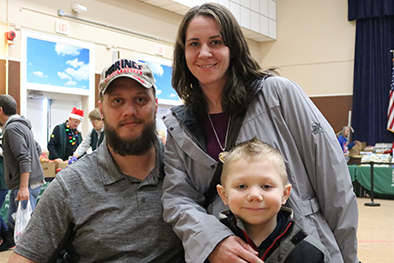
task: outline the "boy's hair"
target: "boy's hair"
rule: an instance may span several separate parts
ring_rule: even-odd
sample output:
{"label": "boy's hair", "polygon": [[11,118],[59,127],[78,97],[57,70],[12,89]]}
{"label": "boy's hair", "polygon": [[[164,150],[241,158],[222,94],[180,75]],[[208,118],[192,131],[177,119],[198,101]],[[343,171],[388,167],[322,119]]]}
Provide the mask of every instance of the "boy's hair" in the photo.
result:
{"label": "boy's hair", "polygon": [[1,106],[5,115],[9,116],[13,115],[17,113],[17,104],[15,100],[12,96],[3,94],[1,95],[0,96],[0,108]]}
{"label": "boy's hair", "polygon": [[264,161],[269,161],[277,170],[281,178],[284,185],[288,184],[287,183],[287,173],[285,163],[283,157],[279,151],[274,148],[270,145],[259,140],[255,136],[252,140],[241,143],[237,145],[230,151],[226,157],[224,163],[221,177],[222,185],[226,179],[228,173],[229,165],[237,161],[242,160],[249,162]]}
{"label": "boy's hair", "polygon": [[88,118],[92,121],[98,120],[102,120],[102,118],[100,112],[98,108],[96,108],[90,112],[88,116]]}

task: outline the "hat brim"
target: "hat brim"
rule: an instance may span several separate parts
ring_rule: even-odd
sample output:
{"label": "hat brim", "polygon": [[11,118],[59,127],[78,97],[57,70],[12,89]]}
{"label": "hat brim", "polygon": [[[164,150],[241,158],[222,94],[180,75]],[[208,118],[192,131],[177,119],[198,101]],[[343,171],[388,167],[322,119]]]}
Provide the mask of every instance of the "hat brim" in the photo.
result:
{"label": "hat brim", "polygon": [[83,119],[84,118],[79,115],[75,114],[71,114],[70,113],[69,118],[76,119],[82,121]]}
{"label": "hat brim", "polygon": [[101,90],[101,95],[104,95],[107,90],[112,82],[117,79],[120,78],[129,78],[133,80],[134,80],[140,84],[144,87],[148,89],[149,88],[154,88],[154,86],[150,83],[147,81],[146,81],[139,77],[131,75],[125,74],[120,74],[112,78],[105,84],[107,86]]}

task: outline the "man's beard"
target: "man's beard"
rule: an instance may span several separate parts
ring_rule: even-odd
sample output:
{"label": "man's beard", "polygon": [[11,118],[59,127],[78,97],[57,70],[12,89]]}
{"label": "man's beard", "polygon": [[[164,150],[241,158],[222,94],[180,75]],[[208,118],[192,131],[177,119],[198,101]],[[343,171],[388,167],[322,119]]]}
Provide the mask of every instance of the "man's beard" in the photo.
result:
{"label": "man's beard", "polygon": [[104,132],[106,140],[108,144],[114,151],[116,153],[122,156],[133,155],[139,156],[144,154],[148,152],[154,144],[157,139],[156,132],[156,124],[155,120],[151,123],[146,125],[143,130],[140,136],[134,139],[124,139],[118,136],[117,132],[108,124],[104,117]]}

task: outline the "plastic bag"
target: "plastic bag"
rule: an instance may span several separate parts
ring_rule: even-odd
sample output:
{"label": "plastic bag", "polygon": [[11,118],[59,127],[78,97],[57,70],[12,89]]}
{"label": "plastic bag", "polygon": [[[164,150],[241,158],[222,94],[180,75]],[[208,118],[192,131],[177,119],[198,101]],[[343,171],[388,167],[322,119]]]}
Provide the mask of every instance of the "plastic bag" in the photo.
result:
{"label": "plastic bag", "polygon": [[18,209],[17,209],[15,222],[14,237],[15,242],[16,244],[20,240],[25,229],[31,217],[32,211],[30,200],[28,200],[25,208],[24,209],[21,201],[19,201],[18,205]]}

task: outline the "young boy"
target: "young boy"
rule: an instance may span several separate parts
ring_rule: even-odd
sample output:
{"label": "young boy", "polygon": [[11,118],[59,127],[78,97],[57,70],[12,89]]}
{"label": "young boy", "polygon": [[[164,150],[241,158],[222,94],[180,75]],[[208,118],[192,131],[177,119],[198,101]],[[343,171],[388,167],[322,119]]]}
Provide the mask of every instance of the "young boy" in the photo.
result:
{"label": "young boy", "polygon": [[330,257],[326,248],[317,240],[302,230],[292,219],[292,212],[290,208],[283,207],[290,195],[291,185],[287,183],[287,173],[283,158],[279,151],[255,138],[250,141],[238,145],[232,149],[225,159],[221,179],[222,185],[217,185],[218,192],[225,205],[229,206],[230,210],[221,213],[221,221],[237,235],[259,252],[259,257],[266,262],[283,262],[287,263],[298,262],[309,263],[330,262]]}

